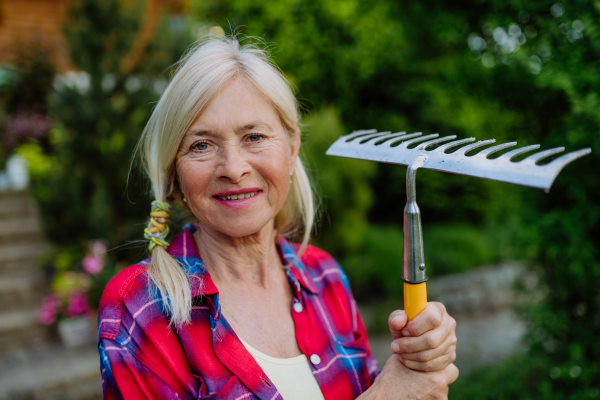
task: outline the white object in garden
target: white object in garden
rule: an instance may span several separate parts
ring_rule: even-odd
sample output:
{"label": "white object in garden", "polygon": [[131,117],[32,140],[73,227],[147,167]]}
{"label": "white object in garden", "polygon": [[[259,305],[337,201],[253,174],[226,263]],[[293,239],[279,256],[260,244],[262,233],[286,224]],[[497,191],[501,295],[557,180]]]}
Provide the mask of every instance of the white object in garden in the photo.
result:
{"label": "white object in garden", "polygon": [[9,186],[9,188],[16,190],[22,190],[26,189],[29,185],[29,176],[27,167],[27,163],[25,159],[18,155],[11,155],[8,160],[6,166],[6,174]]}
{"label": "white object in garden", "polygon": [[61,320],[58,325],[59,334],[60,334],[61,341],[66,348],[71,348],[94,342],[97,340],[96,334],[92,329],[92,323],[89,317],[76,317],[74,318]]}
{"label": "white object in garden", "polygon": [[18,155],[11,155],[7,161],[6,166],[6,171],[0,171],[0,191],[11,190],[24,190],[28,188],[29,184],[29,177],[26,160]]}

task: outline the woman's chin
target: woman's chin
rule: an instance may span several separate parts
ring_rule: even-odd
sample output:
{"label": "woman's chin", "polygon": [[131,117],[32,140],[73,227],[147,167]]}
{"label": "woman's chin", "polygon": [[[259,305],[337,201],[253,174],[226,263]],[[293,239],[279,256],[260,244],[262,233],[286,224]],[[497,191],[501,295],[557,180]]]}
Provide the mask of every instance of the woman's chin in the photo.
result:
{"label": "woman's chin", "polygon": [[255,219],[250,221],[245,218],[244,219],[230,220],[228,219],[219,223],[211,224],[213,229],[217,231],[222,235],[236,239],[255,237],[258,238],[265,234],[272,234],[274,223],[274,218],[268,219],[263,219],[259,221]]}

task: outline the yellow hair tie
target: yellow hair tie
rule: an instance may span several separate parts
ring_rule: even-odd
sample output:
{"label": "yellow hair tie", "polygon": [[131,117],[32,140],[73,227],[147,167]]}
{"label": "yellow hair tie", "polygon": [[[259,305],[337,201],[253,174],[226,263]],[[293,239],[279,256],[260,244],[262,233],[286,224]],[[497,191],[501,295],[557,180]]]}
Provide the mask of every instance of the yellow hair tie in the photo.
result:
{"label": "yellow hair tie", "polygon": [[170,213],[171,205],[167,202],[166,202],[156,200],[152,202],[150,217],[151,215],[150,223],[152,226],[145,229],[144,232],[144,237],[150,241],[149,248],[152,251],[157,244],[166,248],[170,244],[165,240],[169,232],[169,228],[166,221],[157,221],[156,218],[167,219],[170,217]]}

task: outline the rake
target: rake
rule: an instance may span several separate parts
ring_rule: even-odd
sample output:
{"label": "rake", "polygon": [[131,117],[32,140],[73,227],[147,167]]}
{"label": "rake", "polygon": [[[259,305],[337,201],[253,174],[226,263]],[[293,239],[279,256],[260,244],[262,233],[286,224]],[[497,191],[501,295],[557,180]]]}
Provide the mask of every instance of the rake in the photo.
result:
{"label": "rake", "polygon": [[505,143],[486,148],[472,155],[466,153],[495,142],[495,139],[483,140],[475,143],[475,137],[457,140],[455,135],[439,138],[438,134],[422,136],[422,133],[390,132],[378,132],[374,130],[360,130],[339,138],[327,151],[327,155],[383,162],[408,166],[406,182],[407,190],[407,203],[404,209],[402,278],[404,282],[404,304],[408,319],[413,320],[426,306],[427,301],[426,284],[427,279],[424,255],[420,211],[416,201],[416,173],[419,168],[424,168],[504,182],[548,190],[562,169],[571,162],[590,153],[591,149],[587,148],[567,153],[543,165],[538,164],[544,159],[564,151],[564,147],[559,147],[534,153],[519,161],[512,161],[515,157],[539,148],[539,145],[531,145],[511,150],[493,159],[488,158],[493,153],[516,146],[516,142]]}

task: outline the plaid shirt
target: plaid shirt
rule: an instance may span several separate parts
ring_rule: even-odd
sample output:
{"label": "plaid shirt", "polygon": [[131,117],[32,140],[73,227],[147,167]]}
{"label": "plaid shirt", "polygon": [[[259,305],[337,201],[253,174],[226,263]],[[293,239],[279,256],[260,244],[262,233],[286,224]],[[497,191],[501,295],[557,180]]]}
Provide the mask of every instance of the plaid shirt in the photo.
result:
{"label": "plaid shirt", "polygon": [[[100,305],[98,327],[103,390],[105,399],[262,399],[266,400],[283,399],[277,389],[247,351],[221,312],[218,291],[202,262],[193,237],[196,228],[190,224],[171,243],[167,251],[178,259],[187,273],[201,277],[204,285],[197,280],[190,280],[193,302],[191,323],[176,329],[169,326],[169,316],[165,314],[160,296],[149,288],[146,267],[148,260],[127,268],[116,276],[106,287]],[[378,372],[377,363],[370,351],[365,329],[345,275],[335,260],[321,249],[309,246],[297,263],[285,271],[293,289],[293,303],[290,311],[293,317],[298,345],[307,358],[325,399],[354,399],[370,386]],[[299,246],[280,239],[277,246],[283,263],[287,265],[293,259]]]}

